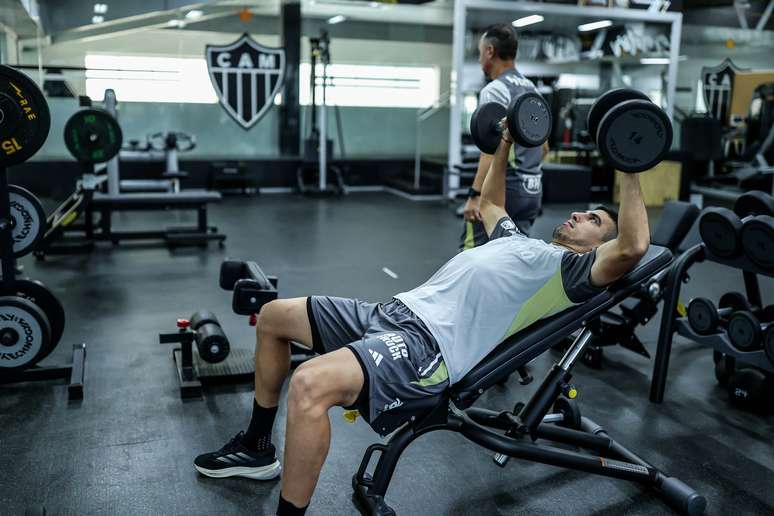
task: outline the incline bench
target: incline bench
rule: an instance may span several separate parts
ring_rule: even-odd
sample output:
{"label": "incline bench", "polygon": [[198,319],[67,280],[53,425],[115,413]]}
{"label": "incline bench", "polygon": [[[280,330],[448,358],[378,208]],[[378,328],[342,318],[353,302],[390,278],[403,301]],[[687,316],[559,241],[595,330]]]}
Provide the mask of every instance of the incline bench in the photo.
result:
{"label": "incline bench", "polygon": [[[512,457],[633,481],[652,488],[673,507],[684,514],[697,515],[704,513],[707,500],[683,482],[662,472],[611,438],[603,428],[580,414],[575,405],[561,394],[574,395],[569,384],[572,368],[582,354],[592,335],[586,324],[631,295],[646,281],[669,265],[673,256],[668,249],[652,245],[635,269],[618,281],[586,302],[538,322],[506,339],[460,381],[450,387],[441,402],[428,407],[426,413],[396,431],[386,445],[374,444],[367,449],[353,481],[356,499],[370,515],[388,516],[396,514],[385,502],[384,497],[401,454],[409,444],[422,435],[437,430],[453,431],[482,446],[496,452],[495,462],[502,466]],[[577,330],[582,330],[561,360],[553,366],[533,396],[526,404],[518,404],[513,412],[499,412],[470,406],[486,391]],[[590,450],[593,454],[576,452],[540,444],[542,440]],[[378,451],[379,459],[371,474],[366,472],[373,454]]]}
{"label": "incline bench", "polygon": [[[203,245],[212,240],[217,241],[221,246],[226,237],[218,232],[216,227],[207,225],[207,204],[212,203],[219,203],[222,199],[221,193],[203,190],[185,190],[177,193],[147,192],[137,193],[122,193],[117,195],[95,192],[86,214],[85,229],[87,238],[110,241],[117,243],[123,239],[163,239],[170,245]],[[188,227],[169,228],[153,231],[130,230],[116,231],[112,228],[112,212],[122,210],[145,211],[170,210],[195,210],[197,214],[197,225]],[[100,217],[98,225],[99,231],[95,231],[93,212],[100,212]]]}

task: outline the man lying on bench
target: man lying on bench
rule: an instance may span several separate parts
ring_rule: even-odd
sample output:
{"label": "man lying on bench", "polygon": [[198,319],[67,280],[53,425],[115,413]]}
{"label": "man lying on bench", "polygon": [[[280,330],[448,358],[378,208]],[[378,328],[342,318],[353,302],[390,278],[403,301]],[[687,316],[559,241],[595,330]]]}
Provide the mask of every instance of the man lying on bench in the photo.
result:
{"label": "man lying on bench", "polygon": [[647,216],[636,173],[622,176],[620,215],[608,208],[572,213],[569,219],[555,229],[551,244],[522,235],[505,213],[505,172],[512,140],[506,129],[484,181],[481,198],[481,214],[490,242],[456,255],[421,286],[395,296],[387,303],[367,303],[352,299],[316,296],[272,301],[261,309],[258,320],[255,362],[255,394],[252,416],[247,431],[238,433],[221,450],[196,457],[195,468],[210,477],[241,476],[258,480],[278,477],[281,469],[271,438],[281,387],[289,372],[290,340],[307,346],[322,354],[298,367],[290,380],[284,459],[284,473],[277,515],[305,514],[330,445],[329,408],[336,406],[356,408],[373,429],[384,436],[412,418],[412,406],[424,412],[441,398],[448,387],[461,379],[503,340],[536,321],[588,299],[632,269],[648,249],[650,237]]}

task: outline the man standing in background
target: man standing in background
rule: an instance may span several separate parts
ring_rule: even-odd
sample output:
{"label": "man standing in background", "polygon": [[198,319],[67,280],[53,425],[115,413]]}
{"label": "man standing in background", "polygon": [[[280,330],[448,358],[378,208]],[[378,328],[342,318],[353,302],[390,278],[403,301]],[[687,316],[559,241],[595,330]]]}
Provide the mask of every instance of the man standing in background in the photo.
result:
{"label": "man standing in background", "polygon": [[[486,28],[479,42],[479,62],[488,83],[481,91],[479,97],[479,105],[491,102],[496,102],[508,107],[513,98],[527,91],[536,91],[535,85],[515,68],[515,60],[519,43],[514,28],[509,24],[496,24]],[[515,222],[521,232],[527,235],[541,208],[541,161],[547,150],[547,143],[541,148],[526,148],[515,144],[510,157],[507,173],[506,196],[506,211]],[[481,153],[475,178],[468,192],[468,197],[464,209],[464,228],[460,241],[460,250],[469,249],[486,243],[488,238],[483,226],[480,210],[480,192],[492,160],[492,155]]]}

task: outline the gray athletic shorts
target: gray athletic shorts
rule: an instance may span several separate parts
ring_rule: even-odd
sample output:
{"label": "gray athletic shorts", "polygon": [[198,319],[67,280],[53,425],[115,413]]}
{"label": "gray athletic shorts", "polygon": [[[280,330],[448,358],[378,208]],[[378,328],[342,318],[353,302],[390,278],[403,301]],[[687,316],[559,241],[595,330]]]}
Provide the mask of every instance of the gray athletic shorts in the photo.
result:
{"label": "gray athletic shorts", "polygon": [[363,370],[365,380],[363,389],[354,405],[346,408],[356,409],[375,431],[384,437],[411,418],[425,413],[439,403],[448,384],[448,372],[435,339],[420,319],[399,300],[394,299],[387,303],[368,303],[353,299],[318,296],[308,297],[307,306],[313,337],[313,349],[319,353],[332,352],[345,346],[353,351]]}

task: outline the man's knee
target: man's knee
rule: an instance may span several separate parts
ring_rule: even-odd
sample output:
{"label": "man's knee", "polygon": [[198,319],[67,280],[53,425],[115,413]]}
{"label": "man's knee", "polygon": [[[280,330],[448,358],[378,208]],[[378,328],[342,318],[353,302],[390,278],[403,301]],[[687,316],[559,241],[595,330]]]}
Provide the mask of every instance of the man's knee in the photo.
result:
{"label": "man's knee", "polygon": [[292,329],[294,324],[293,315],[294,304],[295,300],[282,299],[278,299],[265,304],[261,309],[257,318],[256,331],[258,335],[281,337],[287,337]]}
{"label": "man's knee", "polygon": [[336,403],[326,392],[330,386],[325,386],[321,375],[314,366],[308,362],[300,365],[295,371],[291,377],[289,387],[288,399],[289,409],[296,409],[302,413],[312,416],[318,416],[325,412]]}

